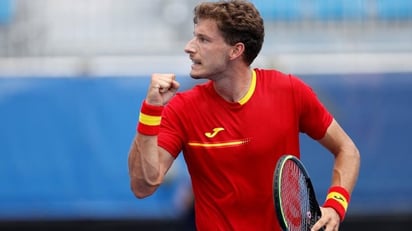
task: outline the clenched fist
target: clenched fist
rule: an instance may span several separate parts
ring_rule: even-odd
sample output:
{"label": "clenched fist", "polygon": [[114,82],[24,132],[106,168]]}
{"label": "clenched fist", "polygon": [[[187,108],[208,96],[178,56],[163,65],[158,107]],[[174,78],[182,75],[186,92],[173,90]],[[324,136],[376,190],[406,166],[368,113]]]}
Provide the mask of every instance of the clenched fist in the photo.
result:
{"label": "clenched fist", "polygon": [[180,85],[176,80],[175,78],[175,74],[171,74],[153,73],[151,79],[151,83],[150,83],[146,99],[147,104],[162,106],[166,104],[176,93]]}

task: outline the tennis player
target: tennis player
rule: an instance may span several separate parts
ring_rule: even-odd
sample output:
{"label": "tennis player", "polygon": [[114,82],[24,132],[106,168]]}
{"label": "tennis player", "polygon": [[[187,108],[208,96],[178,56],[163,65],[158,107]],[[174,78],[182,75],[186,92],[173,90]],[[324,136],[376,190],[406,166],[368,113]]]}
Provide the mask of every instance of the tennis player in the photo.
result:
{"label": "tennis player", "polygon": [[224,1],[199,3],[194,10],[194,36],[187,44],[184,49],[192,61],[190,74],[193,79],[209,79],[187,91],[177,93],[179,85],[173,74],[153,74],[146,98],[142,103],[136,135],[132,143],[128,159],[132,190],[138,198],[143,198],[152,194],[161,184],[166,173],[179,153],[182,151],[191,177],[194,195],[196,228],[200,231],[221,230],[280,230],[273,203],[272,188],[273,174],[277,160],[282,154],[293,154],[300,158],[299,132],[305,133],[329,150],[334,156],[334,162],[331,186],[324,204],[321,209],[323,214],[312,230],[326,226],[326,231],[337,231],[345,215],[350,199],[350,195],[356,183],[360,161],[360,155],[354,143],[320,101],[310,87],[294,75],[285,74],[275,70],[251,69],[250,65],[260,52],[264,38],[264,23],[259,13],[252,3],[241,0]]}

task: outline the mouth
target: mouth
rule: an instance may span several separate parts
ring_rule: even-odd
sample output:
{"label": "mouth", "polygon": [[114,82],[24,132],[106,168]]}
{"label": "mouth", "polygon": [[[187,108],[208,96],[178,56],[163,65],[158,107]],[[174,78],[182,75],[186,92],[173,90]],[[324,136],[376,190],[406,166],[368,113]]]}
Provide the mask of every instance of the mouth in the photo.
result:
{"label": "mouth", "polygon": [[191,58],[192,64],[193,65],[200,65],[201,63],[201,61],[196,59]]}

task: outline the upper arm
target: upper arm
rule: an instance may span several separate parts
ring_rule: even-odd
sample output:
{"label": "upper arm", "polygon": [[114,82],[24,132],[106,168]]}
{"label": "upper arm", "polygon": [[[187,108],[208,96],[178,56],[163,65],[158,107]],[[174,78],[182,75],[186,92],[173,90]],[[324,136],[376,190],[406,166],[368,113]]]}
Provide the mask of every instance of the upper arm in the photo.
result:
{"label": "upper arm", "polygon": [[173,155],[163,148],[159,146],[158,148],[159,152],[160,167],[161,167],[163,174],[164,176],[170,168],[173,163],[175,159],[175,158]]}
{"label": "upper arm", "polygon": [[343,151],[347,151],[352,152],[357,151],[355,145],[352,140],[349,136],[338,123],[334,118],[328,127],[324,136],[318,141],[333,154],[336,156],[337,155]]}
{"label": "upper arm", "polygon": [[296,111],[298,118],[299,127],[299,131],[305,133],[313,139],[318,140],[322,138],[326,132],[327,129],[330,125],[333,119],[333,117],[319,99],[315,91],[308,85],[304,82],[298,78],[291,76],[290,78],[293,89],[293,93],[296,107]]}

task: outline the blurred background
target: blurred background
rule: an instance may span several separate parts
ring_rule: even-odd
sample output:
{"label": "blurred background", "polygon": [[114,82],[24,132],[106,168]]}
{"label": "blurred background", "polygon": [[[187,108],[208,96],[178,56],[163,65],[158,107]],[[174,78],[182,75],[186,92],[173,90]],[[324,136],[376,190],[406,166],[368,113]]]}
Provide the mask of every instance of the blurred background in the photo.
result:
{"label": "blurred background", "polygon": [[[190,61],[183,51],[184,44],[193,36],[192,9],[200,1],[186,0],[0,0],[0,230],[70,230],[74,229],[125,230],[193,230],[190,185],[184,162],[180,156],[169,173],[165,182],[153,196],[143,200],[136,199],[130,190],[127,166],[128,151],[134,135],[140,104],[145,96],[150,74],[154,72],[174,72],[185,90],[197,83],[188,76]],[[362,164],[358,184],[353,194],[347,217],[340,230],[407,230],[412,224],[412,167],[411,143],[412,93],[412,0],[254,0],[265,20],[266,32],[265,43],[259,58],[253,63],[253,67],[272,68],[297,75],[311,85],[325,104],[358,145],[362,156]],[[315,142],[302,135],[302,158],[310,173],[320,201],[324,198],[330,181],[332,157]]]}

